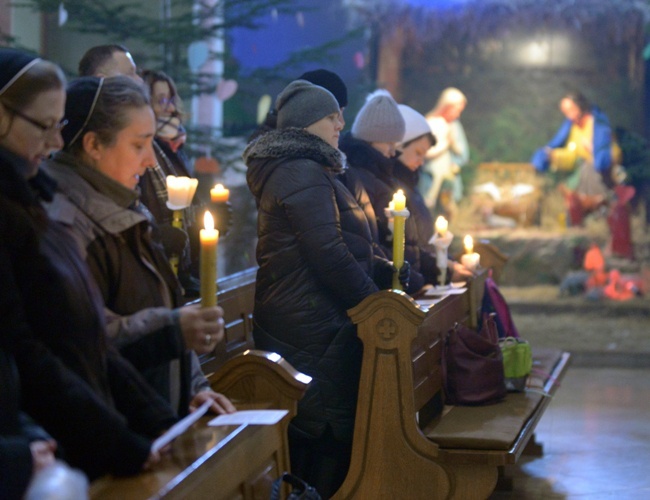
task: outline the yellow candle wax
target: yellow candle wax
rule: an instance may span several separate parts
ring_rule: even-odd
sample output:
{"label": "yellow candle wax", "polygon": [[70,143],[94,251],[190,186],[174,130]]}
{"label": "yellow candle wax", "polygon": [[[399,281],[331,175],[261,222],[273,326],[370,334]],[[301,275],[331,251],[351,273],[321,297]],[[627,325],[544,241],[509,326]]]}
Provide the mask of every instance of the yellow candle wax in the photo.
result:
{"label": "yellow candle wax", "polygon": [[[393,242],[393,262],[398,271],[403,266],[404,262],[405,230],[405,221],[406,217],[396,214],[394,217]],[[395,211],[399,212],[404,210],[406,206],[406,199],[402,190],[398,190],[393,197],[392,203]],[[398,278],[398,273],[393,274],[393,281],[392,285],[393,289],[403,290]]]}
{"label": "yellow candle wax", "polygon": [[435,230],[437,234],[441,237],[445,236],[448,229],[448,222],[443,216],[439,216],[436,220],[435,223]]}
{"label": "yellow candle wax", "polygon": [[464,243],[465,253],[468,254],[472,254],[473,252],[473,239],[470,235],[466,235],[464,239]]}
{"label": "yellow candle wax", "polygon": [[217,251],[219,235],[219,231],[214,228],[214,220],[212,214],[206,210],[204,218],[204,229],[200,229],[200,284],[201,306],[206,307],[217,305],[217,288],[216,284],[217,278]]}
{"label": "yellow candle wax", "polygon": [[211,202],[227,202],[229,199],[229,189],[225,188],[222,184],[216,184],[210,191]]}

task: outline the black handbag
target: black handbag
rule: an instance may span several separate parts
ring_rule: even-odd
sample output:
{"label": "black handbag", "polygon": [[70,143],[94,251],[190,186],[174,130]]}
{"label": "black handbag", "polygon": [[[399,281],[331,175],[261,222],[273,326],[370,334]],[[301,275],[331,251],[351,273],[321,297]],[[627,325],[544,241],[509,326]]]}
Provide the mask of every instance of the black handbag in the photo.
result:
{"label": "black handbag", "polygon": [[282,500],[281,493],[282,483],[288,483],[292,488],[285,500],[323,500],[315,488],[306,483],[305,481],[294,475],[287,472],[284,472],[279,478],[274,481],[271,493],[270,500]]}

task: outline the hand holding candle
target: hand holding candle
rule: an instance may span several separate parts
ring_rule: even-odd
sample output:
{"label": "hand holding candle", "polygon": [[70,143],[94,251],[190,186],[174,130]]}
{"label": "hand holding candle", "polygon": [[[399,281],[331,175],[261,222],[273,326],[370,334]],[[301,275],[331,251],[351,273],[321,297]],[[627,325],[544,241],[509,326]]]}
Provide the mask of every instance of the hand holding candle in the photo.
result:
{"label": "hand holding candle", "polygon": [[217,251],[219,235],[219,231],[214,228],[214,220],[212,214],[206,210],[204,218],[204,229],[200,229],[200,285],[201,305],[204,307],[215,306],[217,303],[217,289],[216,285],[217,277]]}
{"label": "hand holding candle", "polygon": [[466,235],[464,239],[465,254],[461,255],[461,263],[464,267],[473,272],[479,267],[480,259],[480,255],[473,251],[473,239],[470,235]]}

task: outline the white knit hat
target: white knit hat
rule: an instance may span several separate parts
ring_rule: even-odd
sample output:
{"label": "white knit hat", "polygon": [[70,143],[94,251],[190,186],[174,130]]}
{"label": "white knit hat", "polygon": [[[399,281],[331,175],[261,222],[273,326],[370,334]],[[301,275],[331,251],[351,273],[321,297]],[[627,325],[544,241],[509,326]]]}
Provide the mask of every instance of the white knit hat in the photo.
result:
{"label": "white knit hat", "polygon": [[402,141],[405,129],[405,124],[396,102],[387,90],[378,90],[368,96],[366,102],[357,115],[351,129],[351,133],[355,138],[369,142],[397,143]]}
{"label": "white knit hat", "polygon": [[426,119],[423,115],[407,105],[399,104],[398,107],[401,114],[405,122],[405,133],[403,138],[400,142],[403,144],[407,143],[426,134],[430,134],[433,139],[433,143],[434,145],[436,140],[432,133],[429,125]]}

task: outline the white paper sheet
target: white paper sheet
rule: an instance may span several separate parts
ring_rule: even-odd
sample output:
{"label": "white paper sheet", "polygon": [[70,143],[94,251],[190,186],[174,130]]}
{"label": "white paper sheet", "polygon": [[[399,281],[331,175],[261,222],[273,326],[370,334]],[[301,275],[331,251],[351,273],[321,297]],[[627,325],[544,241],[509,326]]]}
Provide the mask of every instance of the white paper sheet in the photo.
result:
{"label": "white paper sheet", "polygon": [[426,291],[425,296],[429,297],[431,296],[454,295],[463,293],[468,289],[464,287],[448,286],[437,286]]}
{"label": "white paper sheet", "polygon": [[153,442],[151,451],[156,452],[179,436],[184,432],[200,418],[206,413],[212,404],[212,400],[204,401],[204,404],[175,424],[162,435]]}
{"label": "white paper sheet", "polygon": [[287,410],[243,410],[230,414],[220,415],[209,422],[208,425],[212,426],[250,424],[255,425],[273,425],[280,421],[288,412]]}

